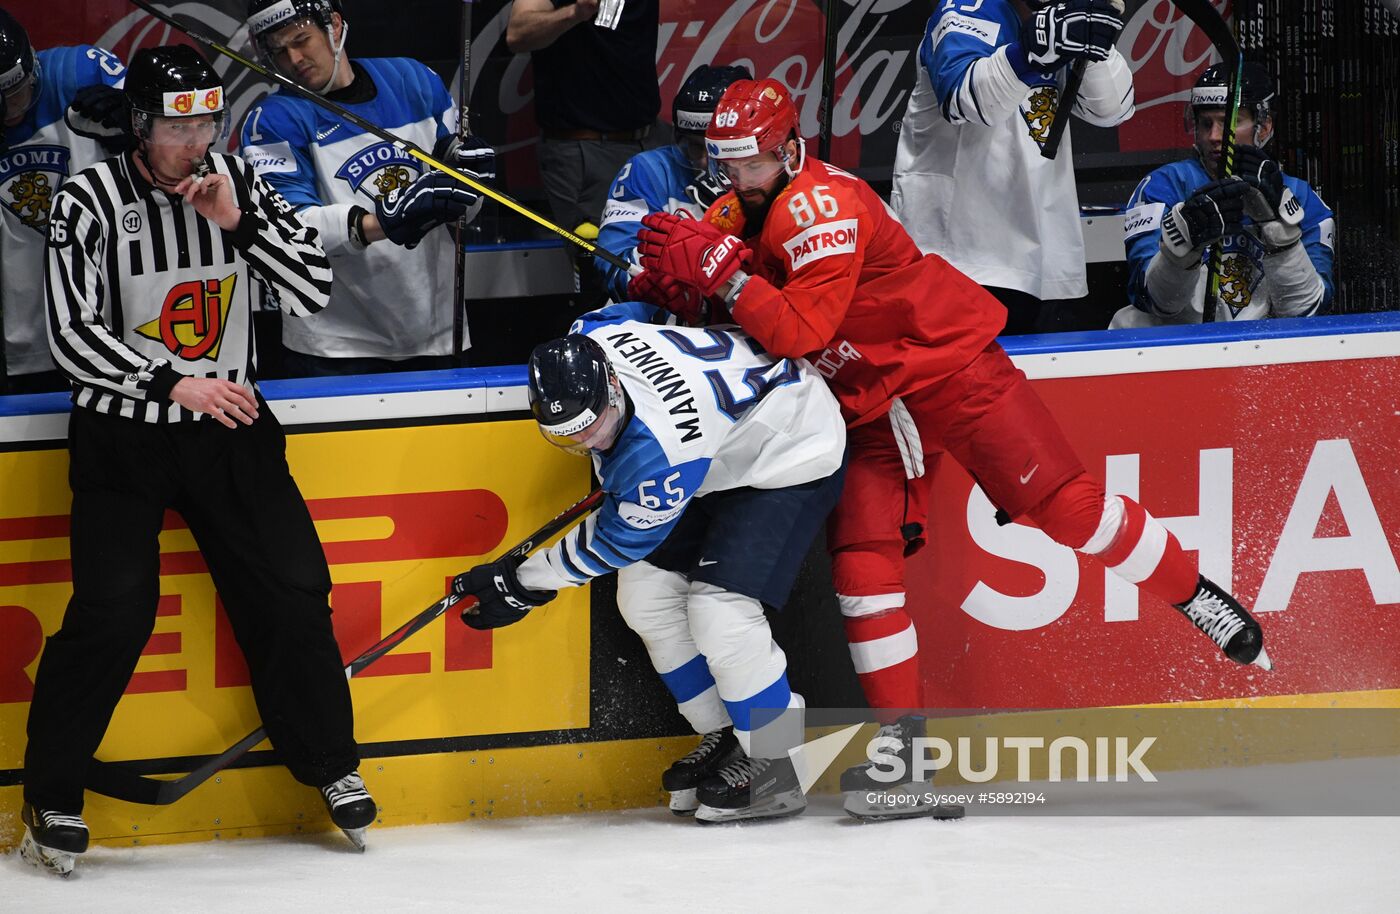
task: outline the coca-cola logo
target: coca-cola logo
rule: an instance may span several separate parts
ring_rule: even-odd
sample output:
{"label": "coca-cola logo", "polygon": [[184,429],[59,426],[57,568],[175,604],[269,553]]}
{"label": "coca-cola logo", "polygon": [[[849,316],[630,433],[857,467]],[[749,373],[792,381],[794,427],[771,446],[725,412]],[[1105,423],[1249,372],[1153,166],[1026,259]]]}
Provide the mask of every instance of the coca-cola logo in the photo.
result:
{"label": "coca-cola logo", "polygon": [[[1197,75],[1219,58],[1208,38],[1169,0],[1144,0],[1141,6],[1129,15],[1117,45],[1134,73],[1136,115],[1120,133],[1121,150],[1155,149],[1170,145],[1186,146],[1191,140],[1182,127],[1182,113]],[[1212,0],[1212,4],[1226,17],[1230,14],[1231,0]]]}

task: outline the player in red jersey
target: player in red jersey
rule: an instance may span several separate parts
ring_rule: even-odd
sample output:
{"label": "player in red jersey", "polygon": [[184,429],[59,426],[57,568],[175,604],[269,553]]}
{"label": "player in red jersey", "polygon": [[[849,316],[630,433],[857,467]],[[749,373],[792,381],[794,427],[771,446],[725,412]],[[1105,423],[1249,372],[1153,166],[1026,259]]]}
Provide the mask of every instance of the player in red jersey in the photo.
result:
{"label": "player in red jersey", "polygon": [[[645,270],[668,276],[701,293],[656,301],[691,321],[699,318],[698,299],[727,307],[736,322],[777,357],[807,357],[825,376],[845,411],[852,453],[843,495],[829,522],[828,547],[854,665],[872,708],[911,709],[922,703],[915,630],[905,609],[904,560],[922,546],[930,477],[941,453],[950,453],[978,482],[1004,518],[1032,522],[1058,542],[1097,558],[1122,577],[1173,604],[1237,663],[1270,667],[1260,626],[1228,592],[1199,574],[1196,561],[1160,523],[1129,497],[1106,496],[1102,482],[1087,473],[1053,417],[997,342],[1006,312],[992,296],[935,254],[922,254],[890,210],[864,181],[805,154],[794,106],[780,82],[739,80],[725,91],[707,133],[707,155],[733,186],[698,222],[659,213],[645,218],[639,249]],[[919,815],[937,812],[927,807],[862,808],[865,793],[892,786],[873,780],[873,762],[847,771],[841,782],[852,814]],[[908,772],[913,737],[924,733],[922,717],[886,715],[882,734],[900,741]],[[656,276],[638,287],[658,288]]]}

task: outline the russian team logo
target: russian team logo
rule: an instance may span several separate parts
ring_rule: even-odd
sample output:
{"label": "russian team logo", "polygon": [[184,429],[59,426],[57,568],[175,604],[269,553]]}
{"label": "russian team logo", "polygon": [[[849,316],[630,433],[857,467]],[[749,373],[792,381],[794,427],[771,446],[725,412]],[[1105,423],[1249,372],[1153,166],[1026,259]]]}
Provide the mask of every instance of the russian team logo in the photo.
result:
{"label": "russian team logo", "polygon": [[237,278],[235,273],[222,279],[190,280],[173,286],[165,297],[159,317],[135,328],[138,334],[160,342],[175,356],[187,360],[206,358],[214,361],[218,358]]}
{"label": "russian team logo", "polygon": [[0,153],[0,199],[23,224],[42,233],[47,225],[53,199],[69,172],[70,152],[66,147],[43,145],[23,146]]}

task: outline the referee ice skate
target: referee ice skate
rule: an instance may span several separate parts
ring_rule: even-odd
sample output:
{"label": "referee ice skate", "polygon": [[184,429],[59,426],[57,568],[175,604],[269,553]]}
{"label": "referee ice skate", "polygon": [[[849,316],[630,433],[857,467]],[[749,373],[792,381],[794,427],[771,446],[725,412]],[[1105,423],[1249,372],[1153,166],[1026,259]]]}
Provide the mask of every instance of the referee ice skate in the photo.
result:
{"label": "referee ice skate", "polygon": [[29,719],[24,781],[25,856],[66,874],[89,837],[82,819],[84,773],[153,627],[159,590],[159,534],[167,507],[180,511],[200,546],[248,664],[258,710],[282,761],[297,780],[321,789],[333,820],[356,840],[377,812],[359,777],[350,698],[330,620],[328,568],[308,511],[284,459],[285,435],[256,390],[250,290],[255,276],[274,287],[285,310],[304,316],[325,307],[332,273],[315,233],[242,160],[209,150],[228,128],[222,85],[212,68],[190,46],[141,50],[125,79],[136,149],[77,173],[56,197],[49,224],[46,277],[50,343],[55,361],[74,387],[69,435],[73,593],[60,631],[48,640],[37,673]]}

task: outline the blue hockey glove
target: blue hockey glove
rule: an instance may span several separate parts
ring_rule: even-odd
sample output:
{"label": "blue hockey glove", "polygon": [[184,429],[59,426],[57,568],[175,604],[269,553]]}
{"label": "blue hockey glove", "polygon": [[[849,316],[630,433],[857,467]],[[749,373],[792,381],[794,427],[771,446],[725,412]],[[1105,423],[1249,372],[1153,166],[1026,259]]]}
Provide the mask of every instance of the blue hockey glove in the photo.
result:
{"label": "blue hockey glove", "polygon": [[1266,246],[1271,252],[1290,247],[1300,241],[1303,207],[1285,183],[1280,165],[1263,150],[1249,144],[1236,149],[1236,173],[1250,188],[1245,197],[1245,213],[1257,224]]}
{"label": "blue hockey glove", "polygon": [[1024,81],[1029,72],[1050,73],[1071,60],[1082,58],[1092,62],[1106,60],[1124,25],[1122,0],[1063,0],[1038,10],[1022,24],[1019,40],[1010,45],[1007,52],[1009,61]]}
{"label": "blue hockey glove", "polygon": [[66,122],[75,132],[88,137],[105,141],[126,136],[130,129],[130,104],[125,91],[103,84],[96,84],[83,87],[77,91],[65,115]]}
{"label": "blue hockey glove", "polygon": [[435,146],[433,156],[442,162],[463,171],[480,180],[490,183],[496,181],[495,149],[488,143],[479,137],[469,135],[463,141],[454,135],[446,135],[440,139]]}
{"label": "blue hockey glove", "polygon": [[729,182],[722,176],[701,173],[694,182],[686,187],[685,191],[690,200],[705,211],[719,198],[730,190]]}
{"label": "blue hockey glove", "polygon": [[1200,265],[1202,248],[1220,240],[1227,232],[1238,231],[1243,219],[1246,195],[1250,186],[1237,177],[1231,177],[1199,187],[1190,198],[1173,206],[1163,217],[1160,249],[1180,267]]}
{"label": "blue hockey glove", "polygon": [[461,612],[461,620],[472,629],[482,630],[506,626],[522,620],[531,609],[549,602],[557,596],[557,590],[540,591],[523,588],[516,576],[516,569],[523,559],[517,558],[505,558],[495,562],[479,565],[455,577],[452,584],[452,592],[464,597],[473,596],[478,601]]}
{"label": "blue hockey glove", "polygon": [[458,179],[435,169],[423,175],[407,187],[396,188],[375,201],[376,218],[388,239],[406,248],[414,248],[432,228],[461,219],[473,219],[480,208],[481,198]]}

